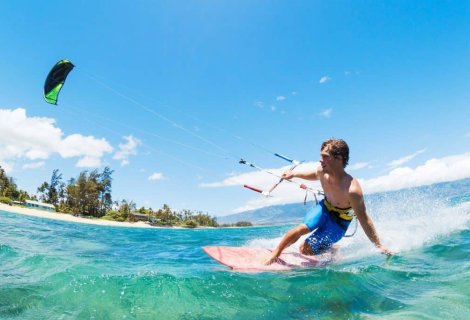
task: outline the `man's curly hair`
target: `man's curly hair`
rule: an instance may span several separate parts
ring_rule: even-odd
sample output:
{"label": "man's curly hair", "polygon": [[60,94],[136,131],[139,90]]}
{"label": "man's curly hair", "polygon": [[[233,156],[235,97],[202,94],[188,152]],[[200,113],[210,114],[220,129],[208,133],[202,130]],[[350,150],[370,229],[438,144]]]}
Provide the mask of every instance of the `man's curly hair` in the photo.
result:
{"label": "man's curly hair", "polygon": [[341,156],[343,160],[343,169],[344,167],[345,169],[348,164],[349,160],[349,148],[347,144],[344,140],[340,139],[331,138],[323,142],[321,146],[321,151],[328,147],[328,151],[332,156],[336,158],[339,156]]}

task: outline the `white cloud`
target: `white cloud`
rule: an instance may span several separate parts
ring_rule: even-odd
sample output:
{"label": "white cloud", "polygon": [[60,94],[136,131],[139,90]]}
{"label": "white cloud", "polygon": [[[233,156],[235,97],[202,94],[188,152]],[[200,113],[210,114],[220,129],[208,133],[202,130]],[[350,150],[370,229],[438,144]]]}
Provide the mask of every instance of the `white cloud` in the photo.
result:
{"label": "white cloud", "polygon": [[37,162],[27,163],[22,166],[22,169],[36,169],[41,168],[45,166],[45,162],[44,161],[41,161]]}
{"label": "white cloud", "polygon": [[5,162],[0,160],[0,165],[2,168],[7,174],[12,172],[13,171],[13,167],[14,167],[11,163]]}
{"label": "white cloud", "polygon": [[0,109],[0,159],[10,159],[23,157],[29,160],[46,159],[53,152],[61,140],[62,133],[60,129],[54,126],[55,120],[48,118],[35,117],[27,118],[25,109],[19,108],[14,110],[8,109]]}
{"label": "white cloud", "polygon": [[368,167],[370,168],[371,162],[358,162],[360,163],[356,163],[349,165],[348,164],[347,170],[350,171],[359,170]]}
{"label": "white cloud", "polygon": [[293,96],[297,95],[297,92],[296,91],[292,91],[291,93]]}
{"label": "white cloud", "polygon": [[388,166],[395,167],[399,166],[405,163],[410,161],[414,158],[420,154],[425,152],[427,150],[425,149],[421,149],[414,153],[400,158],[392,161],[387,164]]}
{"label": "white cloud", "polygon": [[319,83],[322,84],[327,82],[331,80],[331,78],[327,76],[324,76],[320,78]]}
{"label": "white cloud", "polygon": [[163,180],[164,178],[163,174],[161,173],[154,173],[148,177],[148,180],[154,181],[159,180]]}
{"label": "white cloud", "polygon": [[286,99],[284,96],[277,96],[276,99],[276,101],[282,101]]}
{"label": "white cloud", "polygon": [[346,77],[351,76],[358,75],[361,73],[358,71],[345,71],[344,74]]}
{"label": "white cloud", "polygon": [[328,108],[330,109],[323,110],[323,111],[319,113],[319,115],[326,118],[330,118],[333,110],[332,108]]}
{"label": "white cloud", "polygon": [[82,158],[76,163],[76,167],[83,168],[93,168],[101,166],[101,159],[96,157],[88,156],[86,156]]}
{"label": "white cloud", "polygon": [[[234,214],[237,213],[246,211],[253,210],[269,206],[285,204],[288,203],[285,198],[279,197],[277,193],[279,190],[276,189],[276,194],[272,197],[264,197],[260,195],[255,197],[250,200],[245,204],[232,210]],[[292,190],[291,194],[296,194],[299,196],[291,201],[291,203],[300,202],[302,197],[302,192],[299,191],[295,192]],[[283,187],[279,187],[280,189]]]}
{"label": "white cloud", "polygon": [[127,143],[123,144],[119,144],[119,151],[117,151],[113,157],[113,159],[122,161],[121,162],[121,166],[124,166],[129,164],[129,157],[137,154],[137,148],[140,144],[141,146],[141,141],[137,139],[131,135],[132,136],[123,136]]}
{"label": "white cloud", "polygon": [[101,159],[105,153],[110,153],[113,149],[109,143],[104,138],[98,139],[92,136],[83,136],[79,134],[73,134],[60,141],[56,151],[64,158],[77,157],[82,157],[76,164],[77,167],[99,167],[101,164]]}
{"label": "white cloud", "polygon": [[254,106],[261,108],[264,108],[264,102],[260,101],[256,101],[254,104]]}
{"label": "white cloud", "polygon": [[76,165],[79,166],[99,166],[105,153],[112,152],[112,146],[104,139],[100,139],[90,136],[83,136],[79,134],[73,134],[65,137],[61,129],[57,127],[54,119],[43,117],[27,117],[25,109],[21,108],[15,109],[0,109],[0,160],[7,160],[12,161],[23,158],[29,160],[45,160],[54,154],[58,154],[64,158],[76,157],[80,158]]}
{"label": "white cloud", "polygon": [[[199,184],[200,187],[207,188],[225,187],[230,186],[243,185],[243,184],[248,182],[250,178],[247,178],[253,174],[241,174],[243,175],[236,176],[232,176],[223,180],[224,181],[216,182],[203,182]],[[242,182],[242,181],[246,181],[247,182]]]}
{"label": "white cloud", "polygon": [[361,181],[364,191],[368,193],[381,192],[432,184],[441,182],[458,180],[470,177],[470,152],[465,154],[450,156],[438,159],[431,159],[420,165],[415,168],[405,167],[396,168],[386,175],[371,179]]}
{"label": "white cloud", "polygon": [[272,105],[271,105],[270,109],[271,107],[271,111],[274,111],[272,112],[276,111],[276,106]]}
{"label": "white cloud", "polygon": [[470,138],[470,132],[469,132],[465,134],[465,137]]}

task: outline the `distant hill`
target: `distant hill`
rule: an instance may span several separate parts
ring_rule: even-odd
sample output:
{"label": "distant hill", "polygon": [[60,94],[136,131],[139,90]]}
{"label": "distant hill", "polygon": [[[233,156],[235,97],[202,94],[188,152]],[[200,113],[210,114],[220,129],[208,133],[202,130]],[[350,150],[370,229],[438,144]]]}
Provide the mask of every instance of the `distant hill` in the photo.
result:
{"label": "distant hill", "polygon": [[314,202],[308,202],[305,206],[303,202],[301,203],[289,204],[272,206],[243,212],[226,216],[217,217],[217,221],[219,224],[230,223],[235,223],[241,221],[249,221],[256,225],[267,225],[291,223],[301,223],[306,213],[314,204]]}

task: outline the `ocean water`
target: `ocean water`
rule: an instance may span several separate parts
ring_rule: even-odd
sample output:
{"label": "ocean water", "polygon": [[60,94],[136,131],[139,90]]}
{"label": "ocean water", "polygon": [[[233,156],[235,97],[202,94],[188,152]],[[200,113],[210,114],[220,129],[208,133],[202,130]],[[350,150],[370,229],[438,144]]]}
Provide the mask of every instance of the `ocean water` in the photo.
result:
{"label": "ocean water", "polygon": [[359,228],[354,237],[341,240],[340,261],[324,267],[273,273],[242,273],[230,271],[205,255],[200,246],[218,245],[274,247],[291,226],[220,229],[141,229],[97,226],[42,219],[0,211],[0,319],[295,319],[470,319],[470,179],[457,182],[370,196],[366,198],[369,210],[383,242],[399,253],[389,258],[378,253]]}

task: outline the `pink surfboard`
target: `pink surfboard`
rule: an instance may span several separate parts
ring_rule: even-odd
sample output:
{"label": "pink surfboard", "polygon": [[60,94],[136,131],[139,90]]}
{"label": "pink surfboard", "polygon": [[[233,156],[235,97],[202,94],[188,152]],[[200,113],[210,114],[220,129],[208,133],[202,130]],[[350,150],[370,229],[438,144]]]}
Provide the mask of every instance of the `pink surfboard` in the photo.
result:
{"label": "pink surfboard", "polygon": [[329,254],[325,257],[323,254],[321,259],[315,256],[308,256],[297,253],[283,253],[278,259],[278,261],[270,265],[264,265],[262,261],[271,254],[270,250],[262,248],[239,247],[219,246],[207,246],[202,248],[209,256],[220,263],[229,267],[235,270],[244,271],[286,271],[299,268],[309,268],[323,266],[332,261],[331,254]]}

